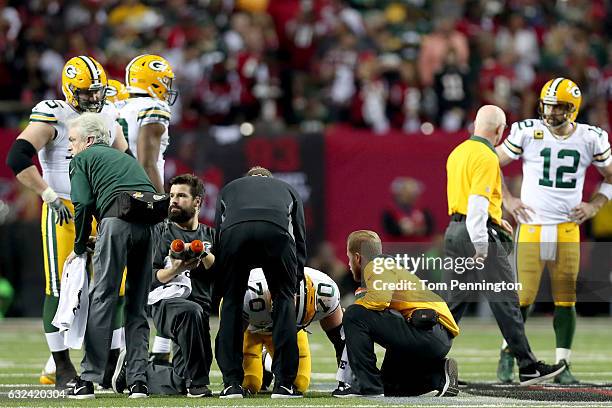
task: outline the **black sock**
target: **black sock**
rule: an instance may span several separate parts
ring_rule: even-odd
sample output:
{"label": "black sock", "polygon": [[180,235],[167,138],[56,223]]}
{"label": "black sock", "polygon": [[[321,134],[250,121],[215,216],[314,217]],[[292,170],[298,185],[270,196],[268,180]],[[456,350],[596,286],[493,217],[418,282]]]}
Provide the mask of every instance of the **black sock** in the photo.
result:
{"label": "black sock", "polygon": [[67,349],[62,351],[52,352],[52,354],[56,367],[56,372],[72,371],[76,372],[74,367],[70,359],[69,350]]}

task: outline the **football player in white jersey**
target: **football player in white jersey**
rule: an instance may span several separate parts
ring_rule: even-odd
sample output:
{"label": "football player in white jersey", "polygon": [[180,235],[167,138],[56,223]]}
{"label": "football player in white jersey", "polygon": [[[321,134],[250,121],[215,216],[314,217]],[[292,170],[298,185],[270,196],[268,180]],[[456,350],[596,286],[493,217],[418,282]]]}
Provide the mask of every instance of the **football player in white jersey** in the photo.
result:
{"label": "football player in white jersey", "polygon": [[[70,222],[74,211],[70,198],[69,162],[71,158],[68,151],[68,122],[84,112],[96,112],[105,114],[111,134],[111,142],[114,147],[125,152],[129,147],[117,122],[118,112],[113,104],[105,101],[107,78],[102,66],[93,58],[86,56],[78,56],[67,61],[62,71],[62,90],[66,100],[46,100],[39,103],[32,109],[28,125],[18,137],[9,151],[7,162],[20,182],[41,196],[43,200],[41,223],[44,257],[44,266],[46,281],[43,321],[47,342],[52,355],[39,380],[44,384],[56,384],[56,388],[62,388],[75,377],[76,371],[70,359],[68,350],[64,343],[64,336],[51,323],[56,311],[59,299],[61,274],[64,262],[72,249],[75,237],[74,223]],[[42,168],[42,176],[32,161],[33,154],[37,154]],[[116,332],[113,337],[120,336],[120,332]]]}
{"label": "football player in white jersey", "polygon": [[131,150],[142,165],[159,193],[164,191],[164,159],[163,155],[169,143],[168,127],[171,119],[170,107],[176,100],[178,92],[172,89],[174,74],[170,65],[164,58],[156,55],[145,54],[135,57],[125,68],[125,83],[129,96],[120,110],[120,122],[122,126]]}
{"label": "football player in white jersey", "polygon": [[113,103],[118,110],[119,110],[125,105],[125,101],[129,98],[129,94],[125,85],[121,82],[117,80],[113,79],[109,79],[108,84],[106,90],[106,100]]}
{"label": "football player in white jersey", "polygon": [[[340,294],[336,283],[327,275],[320,271],[306,266],[304,272],[305,279],[301,281],[296,298],[296,322],[298,333],[299,365],[295,383],[296,388],[302,393],[308,388],[310,382],[311,366],[310,352],[307,335],[304,329],[312,322],[318,321],[335,348],[337,361],[341,358],[344,347],[342,328],[342,309],[340,305]],[[262,389],[263,375],[262,351],[264,345],[269,353],[273,355],[274,349],[271,332],[272,324],[272,306],[271,297],[262,268],[252,269],[249,277],[248,286],[244,299],[243,314],[248,325],[244,334],[243,357],[244,378],[242,387],[254,394]]]}
{"label": "football player in white jersey", "polygon": [[[171,118],[170,106],[176,101],[178,91],[172,90],[172,84],[175,77],[169,62],[161,56],[146,54],[135,57],[129,62],[125,70],[125,84],[129,97],[121,103],[119,122],[122,126],[131,150],[142,165],[153,184],[159,192],[164,192],[164,153],[169,143],[169,134],[168,129]],[[152,347],[151,360],[160,364],[169,362],[171,346],[171,340],[156,335]]]}
{"label": "football player in white jersey", "polygon": [[[556,362],[564,361],[569,363],[576,321],[576,283],[579,270],[580,250],[580,224],[593,216],[612,196],[612,160],[607,132],[597,127],[575,122],[581,103],[581,91],[574,82],[565,78],[556,78],[547,82],[542,89],[539,102],[540,119],[527,119],[513,124],[509,136],[496,150],[502,167],[513,160],[522,159],[523,178],[520,198],[513,197],[505,186],[503,193],[504,206],[518,222],[517,235],[516,263],[518,278],[523,287],[519,292],[521,309],[524,319],[538,292],[543,267],[547,266],[551,277],[552,294],[555,306],[553,324],[556,337]],[[589,202],[582,202],[583,187],[586,170],[592,163],[605,178],[598,191]],[[504,341],[498,367],[498,378],[503,382],[511,382],[513,378],[513,359]],[[557,384],[572,384],[578,382],[568,368],[554,379]]]}

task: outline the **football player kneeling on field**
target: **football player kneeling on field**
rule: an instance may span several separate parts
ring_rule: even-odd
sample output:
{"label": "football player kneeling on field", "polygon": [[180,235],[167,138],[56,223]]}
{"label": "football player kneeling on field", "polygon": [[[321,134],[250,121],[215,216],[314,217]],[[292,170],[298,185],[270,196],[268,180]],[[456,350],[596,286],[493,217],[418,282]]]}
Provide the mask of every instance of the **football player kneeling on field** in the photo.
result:
{"label": "football player kneeling on field", "polygon": [[[339,300],[340,296],[336,283],[328,276],[322,272],[307,266],[304,270],[305,279],[300,283],[296,299],[296,329],[298,333],[299,363],[297,375],[294,384],[301,395],[307,390],[310,383],[311,371],[311,359],[307,333],[304,329],[312,322],[318,321],[335,349],[337,361],[340,359],[344,345],[342,329],[342,311]],[[249,325],[244,333],[243,358],[244,378],[242,386],[249,392],[255,394],[261,390],[264,376],[264,368],[262,362],[262,354],[263,346],[273,357],[274,347],[271,331],[272,323],[272,309],[271,296],[262,269],[258,268],[251,271],[244,300],[243,314]],[[281,397],[272,394],[273,399]]]}
{"label": "football player kneeling on field", "polygon": [[[450,350],[453,338],[459,334],[459,329],[446,303],[435,293],[422,289],[417,277],[399,266],[387,267],[387,261],[381,271],[376,269],[376,264],[382,265],[385,257],[382,253],[382,245],[379,236],[373,231],[362,230],[351,233],[348,238],[347,251],[349,265],[355,281],[362,283],[356,294],[357,300],[345,311],[343,322],[346,338],[347,361],[341,363],[341,371],[352,371],[352,375],[341,378],[346,383],[331,394],[336,397],[375,396],[414,396],[435,391],[437,396],[455,396],[459,393],[457,361],[445,357]],[[387,349],[380,371],[376,366],[376,356],[374,352],[374,342]],[[411,282],[414,289],[392,290],[405,282]]]}

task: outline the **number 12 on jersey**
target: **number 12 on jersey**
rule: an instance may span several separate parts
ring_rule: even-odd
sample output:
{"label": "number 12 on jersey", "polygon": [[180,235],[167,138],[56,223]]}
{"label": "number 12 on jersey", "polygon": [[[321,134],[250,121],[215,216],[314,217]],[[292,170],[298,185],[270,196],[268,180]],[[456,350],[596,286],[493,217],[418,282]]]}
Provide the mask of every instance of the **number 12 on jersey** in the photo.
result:
{"label": "number 12 on jersey", "polygon": [[576,178],[572,178],[568,181],[564,181],[564,174],[573,174],[577,172],[580,159],[580,154],[578,151],[569,149],[563,149],[558,152],[557,157],[558,159],[562,160],[570,156],[573,160],[572,165],[559,166],[556,171],[556,176],[554,181],[550,178],[551,155],[551,148],[545,148],[540,151],[540,156],[544,158],[542,178],[539,179],[539,185],[547,187],[566,188],[568,189],[575,188],[576,184]]}

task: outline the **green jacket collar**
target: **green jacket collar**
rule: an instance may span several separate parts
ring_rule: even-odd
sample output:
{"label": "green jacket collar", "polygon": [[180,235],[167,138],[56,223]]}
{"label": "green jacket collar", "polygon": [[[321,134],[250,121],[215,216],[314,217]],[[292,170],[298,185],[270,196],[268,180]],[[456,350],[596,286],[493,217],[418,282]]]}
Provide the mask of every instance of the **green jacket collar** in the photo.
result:
{"label": "green jacket collar", "polygon": [[495,153],[496,153],[496,151],[494,147],[491,143],[490,141],[485,138],[479,136],[473,135],[468,139],[483,143],[484,144]]}

